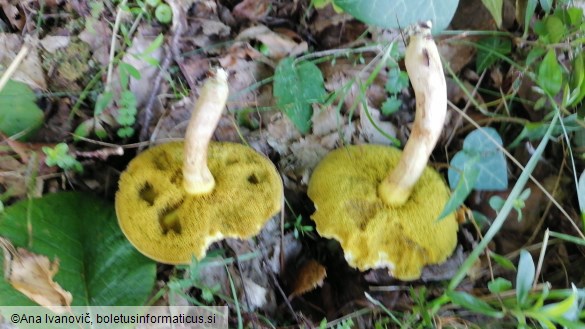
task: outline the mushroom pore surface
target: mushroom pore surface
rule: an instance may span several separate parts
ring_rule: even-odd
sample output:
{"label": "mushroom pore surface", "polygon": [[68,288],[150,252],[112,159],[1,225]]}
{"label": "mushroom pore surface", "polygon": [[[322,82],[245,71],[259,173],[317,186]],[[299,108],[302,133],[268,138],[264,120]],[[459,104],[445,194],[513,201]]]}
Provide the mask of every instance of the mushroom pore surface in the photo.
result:
{"label": "mushroom pore surface", "polygon": [[283,189],[280,177],[270,160],[248,147],[236,143],[211,142],[208,151],[208,166],[216,181],[215,188],[209,194],[194,196],[188,195],[182,186],[183,142],[176,142],[156,146],[140,154],[130,162],[127,168],[120,178],[118,191],[116,195],[116,210],[120,227],[132,244],[141,252],[147,256],[162,263],[177,264],[189,264],[193,256],[199,259],[203,258],[209,245],[213,242],[226,237],[246,239],[256,235],[270,217],[279,211],[281,207]]}
{"label": "mushroom pore surface", "polygon": [[316,210],[312,217],[321,236],[335,239],[340,242],[347,260],[350,265],[363,271],[375,268],[387,268],[394,277],[404,280],[413,280],[420,277],[423,265],[442,263],[452,252],[456,246],[458,225],[454,213],[441,220],[437,220],[450,196],[449,190],[438,173],[429,167],[425,168],[420,179],[415,185],[408,201],[402,206],[387,206],[378,195],[378,185],[397,164],[401,155],[401,151],[393,148],[377,145],[361,145],[341,148],[330,153],[322,160],[313,173],[308,189],[308,195],[314,203]]}

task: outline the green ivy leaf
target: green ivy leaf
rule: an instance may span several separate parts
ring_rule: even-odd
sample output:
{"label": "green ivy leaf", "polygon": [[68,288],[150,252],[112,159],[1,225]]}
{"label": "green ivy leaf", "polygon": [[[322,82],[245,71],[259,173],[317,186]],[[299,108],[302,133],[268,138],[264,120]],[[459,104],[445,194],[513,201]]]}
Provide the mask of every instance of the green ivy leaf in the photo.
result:
{"label": "green ivy leaf", "polygon": [[499,60],[499,56],[504,56],[510,53],[512,48],[511,39],[494,36],[490,37],[482,38],[477,42],[478,46],[478,51],[476,59],[476,68],[477,72],[482,72],[493,65]]}
{"label": "green ivy leaf", "polygon": [[32,90],[24,83],[12,80],[8,80],[8,82],[0,92],[0,130],[6,135],[11,136],[25,131],[29,131],[18,139],[24,141],[32,136],[43,123],[44,115],[43,111],[35,104],[36,97]]}
{"label": "green ivy leaf", "polygon": [[333,3],[352,16],[368,24],[391,29],[404,28],[422,21],[432,21],[434,33],[442,31],[447,27],[455,13],[459,0],[380,0],[376,1],[364,0],[333,0]]}
{"label": "green ivy leaf", "polygon": [[537,79],[537,83],[543,90],[546,93],[550,96],[554,96],[561,90],[563,79],[562,70],[560,64],[558,63],[554,49],[550,49],[547,53],[542,61],[539,66],[538,70]]}
{"label": "green ivy leaf", "polygon": [[[46,195],[38,199],[24,200],[6,208],[0,219],[0,235],[12,242],[15,246],[25,248],[34,253],[45,255],[51,260],[59,259],[60,266],[54,280],[73,295],[72,306],[93,306],[108,305],[112,306],[133,305],[143,305],[151,293],[156,277],[156,267],[154,262],[141,255],[126,239],[118,226],[114,208],[111,204],[86,194],[75,192],[65,192]],[[3,271],[0,271],[0,306],[35,306],[34,302],[13,288],[4,278]]]}
{"label": "green ivy leaf", "polygon": [[501,318],[504,316],[503,312],[499,311],[495,309],[485,302],[465,292],[455,291],[448,291],[447,295],[451,300],[455,304],[465,308],[471,311],[475,312],[492,317],[497,318]]}
{"label": "green ivy leaf", "polygon": [[[448,172],[448,179],[452,190],[455,189],[459,181],[459,172],[463,171],[463,164],[475,157],[480,157],[475,163],[474,168],[479,171],[476,184],[473,188],[476,190],[491,190],[496,191],[508,189],[508,176],[505,158],[498,146],[502,147],[502,139],[494,128],[482,128],[473,131],[464,140],[463,150],[457,153],[453,159],[451,167]],[[496,146],[490,139],[486,138],[485,133],[498,144]],[[464,156],[456,156],[462,152]]]}
{"label": "green ivy leaf", "polygon": [[502,20],[502,16],[503,0],[481,0],[484,5],[488,10],[496,23],[497,27],[501,29]]}
{"label": "green ivy leaf", "polygon": [[526,306],[528,299],[529,293],[532,288],[535,272],[535,266],[532,257],[529,252],[525,250],[521,250],[520,255],[518,266],[518,270],[516,279],[517,303],[522,307]]}
{"label": "green ivy leaf", "polygon": [[277,105],[292,121],[302,134],[309,132],[311,125],[311,119],[313,111],[311,104],[322,102],[326,94],[323,77],[321,72],[317,66],[311,62],[302,62],[299,64],[295,64],[294,58],[286,58],[281,60],[276,69],[274,76],[273,94],[276,100]]}

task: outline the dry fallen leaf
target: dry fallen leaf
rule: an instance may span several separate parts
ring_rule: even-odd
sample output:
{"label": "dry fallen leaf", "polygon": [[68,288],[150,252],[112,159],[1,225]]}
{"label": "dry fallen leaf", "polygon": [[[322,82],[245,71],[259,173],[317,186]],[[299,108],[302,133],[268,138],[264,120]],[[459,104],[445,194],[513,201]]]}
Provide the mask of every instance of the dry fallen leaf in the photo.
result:
{"label": "dry fallen leaf", "polygon": [[233,10],[233,16],[240,18],[245,18],[252,21],[257,21],[266,17],[271,9],[271,1],[267,0],[244,0],[235,6]]}
{"label": "dry fallen leaf", "polygon": [[53,279],[59,268],[59,262],[57,258],[51,263],[47,257],[43,255],[34,254],[23,248],[15,248],[9,240],[0,237],[0,247],[3,251],[4,255],[4,276],[11,285],[17,290],[38,304],[47,308],[56,313],[63,313],[68,310],[72,301],[72,297],[71,293],[65,290],[57,283]]}
{"label": "dry fallen leaf", "polygon": [[26,84],[34,90],[46,90],[47,86],[44,73],[42,69],[37,47],[38,42],[38,38],[31,36],[27,36],[25,42],[19,34],[14,34],[0,33],[0,67],[6,68],[10,65],[26,41],[29,44],[30,50],[28,54],[20,64],[12,77],[12,79]]}
{"label": "dry fallen leaf", "polygon": [[304,264],[297,273],[297,277],[293,286],[293,291],[290,296],[289,299],[302,295],[308,292],[313,290],[317,287],[322,286],[325,279],[327,275],[325,267],[315,260],[311,259]]}
{"label": "dry fallen leaf", "polygon": [[304,41],[297,42],[290,37],[286,31],[281,31],[284,33],[277,33],[271,30],[267,27],[263,25],[258,25],[246,29],[239,34],[236,38],[236,40],[248,40],[252,39],[257,40],[264,44],[267,49],[267,57],[275,59],[280,59],[287,56],[296,56],[308,50],[308,44]]}

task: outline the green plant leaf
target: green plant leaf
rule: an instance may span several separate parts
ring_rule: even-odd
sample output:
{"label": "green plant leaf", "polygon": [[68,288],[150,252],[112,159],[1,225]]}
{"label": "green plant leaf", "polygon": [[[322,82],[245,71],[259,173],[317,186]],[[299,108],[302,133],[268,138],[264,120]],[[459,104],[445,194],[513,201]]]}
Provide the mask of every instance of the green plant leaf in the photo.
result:
{"label": "green plant leaf", "polygon": [[308,133],[311,127],[312,108],[311,104],[322,102],[326,94],[323,77],[321,72],[317,66],[311,62],[302,62],[296,65],[293,58],[286,58],[281,60],[276,69],[274,76],[273,94],[276,99],[276,104],[292,121],[302,134]]}
{"label": "green plant leaf", "polygon": [[172,20],[172,10],[170,6],[166,4],[162,3],[157,6],[155,12],[155,16],[158,21],[163,24],[169,24]]}
{"label": "green plant leaf", "polygon": [[367,0],[333,0],[333,3],[354,17],[368,24],[386,28],[404,28],[422,21],[432,21],[434,33],[442,31],[447,27],[455,13],[458,5],[458,0],[384,0],[373,1]]}
{"label": "green plant leaf", "polygon": [[551,48],[547,53],[544,58],[540,64],[538,70],[537,79],[537,84],[542,88],[544,92],[551,96],[555,96],[561,89],[563,80],[563,76],[561,67],[557,60],[555,50]]}
{"label": "green plant leaf", "polygon": [[547,13],[549,13],[552,7],[552,0],[539,0],[541,6],[543,10]]}
{"label": "green plant leaf", "polygon": [[576,105],[582,101],[585,97],[585,57],[583,53],[579,53],[572,61],[572,69],[570,73],[569,81],[569,85],[570,91],[569,96],[567,100],[567,106],[571,106]]}
{"label": "green plant leaf", "polygon": [[478,51],[476,61],[476,68],[477,72],[482,72],[486,69],[490,67],[497,62],[499,58],[498,55],[502,56],[506,55],[510,53],[512,48],[511,39],[494,36],[483,38],[477,42],[478,46]]}
{"label": "green plant leaf", "polygon": [[[476,190],[505,190],[508,186],[507,168],[505,158],[501,150],[498,148],[502,146],[502,139],[494,128],[482,128],[472,131],[464,140],[463,150],[457,153],[453,160],[457,160],[456,162],[452,161],[451,166],[448,172],[448,179],[452,190],[456,187],[459,181],[459,172],[462,172],[464,163],[475,157],[479,157],[478,161],[475,162],[474,167],[479,171],[476,183],[473,188]],[[464,156],[457,157],[458,153],[463,153]],[[486,134],[490,137],[486,139]]]}
{"label": "green plant leaf", "polygon": [[465,292],[455,291],[448,291],[447,295],[451,300],[455,304],[463,307],[468,310],[486,315],[492,317],[497,318],[501,318],[504,316],[503,312],[499,311],[495,309],[485,302]]}
{"label": "green plant leaf", "polygon": [[533,261],[532,257],[529,252],[525,250],[521,250],[520,255],[518,266],[518,270],[516,280],[517,302],[521,307],[526,306],[528,299],[529,293],[532,288],[535,272],[535,265]]}
{"label": "green plant leaf", "polygon": [[503,0],[481,0],[484,5],[488,10],[492,16],[498,28],[501,28],[502,20],[502,14]]}
{"label": "green plant leaf", "polygon": [[24,83],[12,80],[8,80],[8,82],[0,92],[0,129],[5,135],[10,136],[17,134],[24,131],[29,131],[17,139],[24,141],[31,137],[43,123],[44,115],[43,111],[35,104],[36,97],[32,90]]}
{"label": "green plant leaf", "polygon": [[99,116],[111,103],[113,99],[114,94],[110,91],[108,91],[98,95],[94,108],[94,116]]}
{"label": "green plant leaf", "polygon": [[490,292],[495,293],[500,293],[511,289],[512,288],[512,284],[510,281],[500,277],[498,277],[488,283],[488,288]]}
{"label": "green plant leaf", "polygon": [[381,108],[381,111],[383,114],[388,116],[398,111],[399,110],[401,105],[402,105],[402,101],[395,96],[391,96],[384,102]]}
{"label": "green plant leaf", "polygon": [[[546,133],[550,125],[548,122],[529,122],[524,124],[524,128],[523,129],[518,136],[508,147],[510,149],[514,148],[518,146],[522,140],[527,139],[531,141],[538,140],[542,138]],[[582,128],[580,125],[579,120],[577,114],[573,114],[562,118],[563,126],[557,125],[552,128],[552,132],[551,136],[555,137],[555,138],[563,134],[565,130],[569,133],[581,130]]]}
{"label": "green plant leaf", "polygon": [[563,317],[569,320],[577,320],[579,315],[578,296],[577,288],[573,284],[573,293],[566,298],[562,301],[544,306],[538,311],[540,313],[550,318],[554,318]]}
{"label": "green plant leaf", "polygon": [[491,258],[499,265],[503,268],[509,270],[516,270],[516,267],[512,261],[511,261],[507,258],[501,255],[497,254],[493,252],[490,252],[490,258]]}
{"label": "green plant leaf", "polygon": [[385,89],[388,93],[395,94],[400,92],[409,85],[409,81],[408,76],[406,72],[402,71],[398,67],[394,67],[389,70],[387,80],[385,85]]}
{"label": "green plant leaf", "polygon": [[[101,200],[83,193],[73,192],[63,192],[47,195],[38,199],[24,200],[6,208],[0,219],[0,235],[9,240],[17,247],[25,248],[32,252],[47,256],[50,260],[59,259],[60,266],[54,280],[73,295],[72,306],[102,305],[117,306],[144,305],[155,283],[156,268],[155,263],[142,255],[132,247],[119,228],[113,206]],[[4,278],[4,274],[0,270],[0,306],[35,306],[33,302],[13,288]]]}
{"label": "green plant leaf", "polygon": [[471,192],[477,182],[479,171],[476,166],[479,156],[468,158],[466,154],[462,152],[458,152],[451,161],[451,166],[449,170],[458,171],[462,174],[463,179],[457,178],[457,182],[453,190],[450,198],[446,204],[442,212],[439,216],[439,220],[443,218],[459,208]]}
{"label": "green plant leaf", "polygon": [[526,4],[526,6],[524,16],[524,28],[523,39],[524,37],[525,39],[528,34],[528,30],[530,25],[530,21],[535,12],[538,1],[536,0],[528,0]]}
{"label": "green plant leaf", "polygon": [[579,207],[582,214],[585,214],[585,169],[581,174],[578,181],[577,191]]}

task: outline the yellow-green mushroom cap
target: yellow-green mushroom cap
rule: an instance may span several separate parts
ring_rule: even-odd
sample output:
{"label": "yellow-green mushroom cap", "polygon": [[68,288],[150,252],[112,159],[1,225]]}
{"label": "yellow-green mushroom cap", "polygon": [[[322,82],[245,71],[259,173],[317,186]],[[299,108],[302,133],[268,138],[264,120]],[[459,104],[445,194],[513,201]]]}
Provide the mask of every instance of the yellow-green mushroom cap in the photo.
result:
{"label": "yellow-green mushroom cap", "polygon": [[282,180],[271,161],[261,154],[246,146],[234,143],[210,142],[208,149],[207,165],[215,180],[215,187],[209,194],[189,195],[183,187],[183,158],[184,146],[182,142],[174,142],[156,146],[141,153],[131,161],[119,179],[119,189],[116,195],[116,211],[120,227],[128,239],[140,252],[157,261],[170,264],[189,264],[193,257],[200,259],[204,257],[210,244],[227,237],[246,239],[258,234],[266,222],[281,209],[283,191]]}
{"label": "yellow-green mushroom cap", "polygon": [[434,170],[427,166],[413,189],[408,201],[402,206],[389,206],[381,200],[378,194],[378,187],[389,171],[393,170],[399,161],[402,151],[393,148],[377,145],[361,145],[341,148],[330,153],[319,163],[312,175],[308,189],[308,195],[315,205],[316,210],[312,217],[321,236],[339,241],[349,265],[364,271],[369,269],[388,268],[391,275],[402,280],[413,280],[419,278],[423,267],[427,265],[442,263],[452,253],[457,243],[458,225],[454,213],[438,221],[439,216],[450,196],[450,192],[440,175]]}

